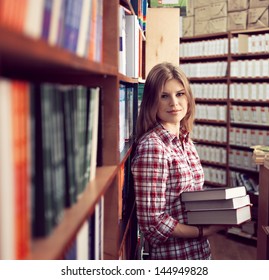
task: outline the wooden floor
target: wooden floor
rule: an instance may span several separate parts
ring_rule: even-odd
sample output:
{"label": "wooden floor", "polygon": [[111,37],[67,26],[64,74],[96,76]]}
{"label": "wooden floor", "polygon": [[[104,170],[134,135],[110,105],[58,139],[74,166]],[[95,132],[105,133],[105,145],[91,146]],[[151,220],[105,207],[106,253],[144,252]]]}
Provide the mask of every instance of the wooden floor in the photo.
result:
{"label": "wooden floor", "polygon": [[248,240],[244,238],[240,237],[236,237],[230,234],[229,235],[223,234],[214,234],[216,235],[210,237],[209,239],[211,246],[212,256],[214,260],[255,260],[256,258],[256,245],[255,241]]}

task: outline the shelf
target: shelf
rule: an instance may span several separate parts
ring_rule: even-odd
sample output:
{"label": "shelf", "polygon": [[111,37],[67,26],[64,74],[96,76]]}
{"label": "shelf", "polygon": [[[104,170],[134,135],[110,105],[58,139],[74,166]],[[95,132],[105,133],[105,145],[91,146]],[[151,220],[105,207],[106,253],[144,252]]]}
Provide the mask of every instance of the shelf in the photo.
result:
{"label": "shelf", "polygon": [[227,122],[221,121],[208,120],[202,119],[197,119],[196,118],[195,123],[204,124],[210,124],[215,125],[226,126],[227,124]]}
{"label": "shelf", "polygon": [[262,100],[251,100],[253,101],[247,100],[238,100],[232,99],[230,100],[231,104],[242,105],[247,105],[258,106],[256,105],[261,106],[269,106],[269,100],[266,101]]}
{"label": "shelf", "polygon": [[228,100],[229,99],[209,99],[195,98],[195,102],[199,103],[203,103],[218,104],[227,104]]}
{"label": "shelf", "polygon": [[106,191],[109,187],[117,174],[118,168],[117,166],[106,166],[97,168],[96,178],[91,182],[88,185],[81,197],[76,204],[69,209],[66,208],[63,219],[59,225],[55,229],[50,236],[34,240],[32,245],[31,252],[28,258],[30,260],[50,260],[61,259],[69,244],[73,239],[87,217],[93,213],[95,205],[99,199]]}
{"label": "shelf", "polygon": [[109,75],[116,76],[118,73],[116,66],[108,65],[88,60],[57,46],[52,46],[42,39],[35,39],[28,37],[23,34],[16,32],[0,26],[0,51],[1,71],[1,75],[13,78],[31,79],[37,79],[46,76],[51,77],[55,76],[64,80],[73,76],[78,79],[78,75],[86,77],[85,76],[90,74],[99,75]]}
{"label": "shelf", "polygon": [[129,140],[131,141],[125,142],[125,145],[122,152],[120,154],[120,165],[124,163],[127,159],[131,153],[132,149],[133,140]]}
{"label": "shelf", "polygon": [[227,185],[219,184],[214,182],[206,181],[205,180],[204,185],[206,185],[210,187],[221,187],[219,188],[227,187]]}
{"label": "shelf", "polygon": [[228,54],[224,54],[222,55],[216,55],[204,56],[188,57],[181,57],[180,56],[179,61],[185,63],[189,62],[193,62],[200,61],[198,62],[214,61],[227,60]]}
{"label": "shelf", "polygon": [[235,144],[230,144],[231,149],[232,148],[244,150],[253,152],[252,151],[254,150],[248,146],[239,145]]}
{"label": "shelf", "polygon": [[259,52],[255,53],[245,53],[235,54],[231,54],[231,58],[234,59],[256,59],[269,58],[269,53],[263,52]]}
{"label": "shelf", "polygon": [[269,129],[269,126],[265,124],[249,123],[243,123],[231,122],[230,124],[233,126],[243,127],[250,128],[262,128]]}
{"label": "shelf", "polygon": [[191,140],[194,140],[192,141],[196,143],[194,144],[203,144],[216,146],[225,147],[229,144],[227,143],[225,143],[213,141],[203,140],[199,140],[194,138]]}
{"label": "shelf", "polygon": [[194,77],[189,77],[189,81],[192,83],[193,82],[201,83],[204,82],[226,82],[228,81],[228,77],[204,77],[200,78]]}
{"label": "shelf", "polygon": [[231,78],[230,76],[230,81],[233,82],[241,82],[245,83],[254,82],[269,82],[269,77],[236,77],[232,76]]}
{"label": "shelf", "polygon": [[134,78],[126,76],[120,73],[118,75],[120,82],[133,83],[138,83],[138,78]]}
{"label": "shelf", "polygon": [[229,167],[231,170],[240,171],[252,173],[256,173],[255,174],[259,172],[258,170],[243,168],[245,167],[233,166],[230,165]]}
{"label": "shelf", "polygon": [[228,37],[228,33],[226,32],[220,32],[222,33],[206,34],[196,36],[188,37],[184,37],[180,38],[180,42],[183,43],[183,42],[196,41],[209,40],[221,38],[226,38]]}
{"label": "shelf", "polygon": [[215,162],[211,162],[202,160],[202,162],[201,160],[202,165],[213,166],[220,168],[226,168],[226,164],[219,163]]}
{"label": "shelf", "polygon": [[235,235],[239,237],[241,237],[255,241],[257,241],[257,237],[251,234],[243,232],[242,230],[235,228],[232,228],[228,229],[227,233],[230,234]]}
{"label": "shelf", "polygon": [[244,34],[253,34],[257,33],[258,34],[263,33],[267,33],[269,32],[269,28],[260,28],[256,29],[252,29],[244,30],[231,31],[231,35],[232,35],[235,36],[233,35]]}

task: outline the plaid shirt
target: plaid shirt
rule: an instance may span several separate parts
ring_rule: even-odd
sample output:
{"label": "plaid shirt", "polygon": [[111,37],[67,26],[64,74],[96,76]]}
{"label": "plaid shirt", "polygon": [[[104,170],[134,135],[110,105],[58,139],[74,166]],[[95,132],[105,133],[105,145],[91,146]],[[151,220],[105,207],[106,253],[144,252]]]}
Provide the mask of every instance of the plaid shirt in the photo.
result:
{"label": "plaid shirt", "polygon": [[209,243],[205,237],[201,241],[197,238],[177,238],[170,236],[178,222],[186,225],[187,219],[180,198],[180,194],[185,191],[196,190],[202,189],[204,181],[204,174],[199,157],[193,143],[189,138],[187,133],[182,132],[179,140],[175,135],[171,134],[158,123],[156,127],[147,133],[138,141],[135,154],[132,160],[132,170],[134,181],[137,209],[137,215],[140,228],[151,247],[151,259],[211,259]]}

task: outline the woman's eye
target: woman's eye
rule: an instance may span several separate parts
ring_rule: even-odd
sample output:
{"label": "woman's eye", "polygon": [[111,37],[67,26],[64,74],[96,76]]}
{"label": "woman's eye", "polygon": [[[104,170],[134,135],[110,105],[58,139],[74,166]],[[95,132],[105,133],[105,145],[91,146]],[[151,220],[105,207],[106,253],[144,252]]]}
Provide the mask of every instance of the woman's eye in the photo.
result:
{"label": "woman's eye", "polygon": [[184,95],[184,92],[179,92],[178,91],[177,96],[181,96]]}
{"label": "woman's eye", "polygon": [[161,97],[161,98],[165,99],[163,98],[167,98],[167,95],[166,94],[162,94]]}

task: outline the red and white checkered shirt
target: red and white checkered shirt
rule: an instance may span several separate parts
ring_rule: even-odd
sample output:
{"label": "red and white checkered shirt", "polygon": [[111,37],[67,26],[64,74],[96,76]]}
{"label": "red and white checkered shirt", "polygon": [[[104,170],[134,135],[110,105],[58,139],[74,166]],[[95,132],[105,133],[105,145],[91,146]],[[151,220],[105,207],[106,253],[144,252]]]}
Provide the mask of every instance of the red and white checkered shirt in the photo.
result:
{"label": "red and white checkered shirt", "polygon": [[135,154],[132,160],[132,169],[136,199],[137,209],[137,215],[140,228],[151,246],[151,259],[210,259],[211,257],[209,242],[206,238],[201,239],[195,238],[177,238],[170,236],[178,222],[183,224],[187,222],[186,214],[180,199],[180,194],[185,191],[198,190],[202,189],[204,181],[204,174],[199,157],[192,141],[189,139],[188,134],[181,131],[180,139],[170,133],[158,123],[155,128],[148,132],[138,141]]}

